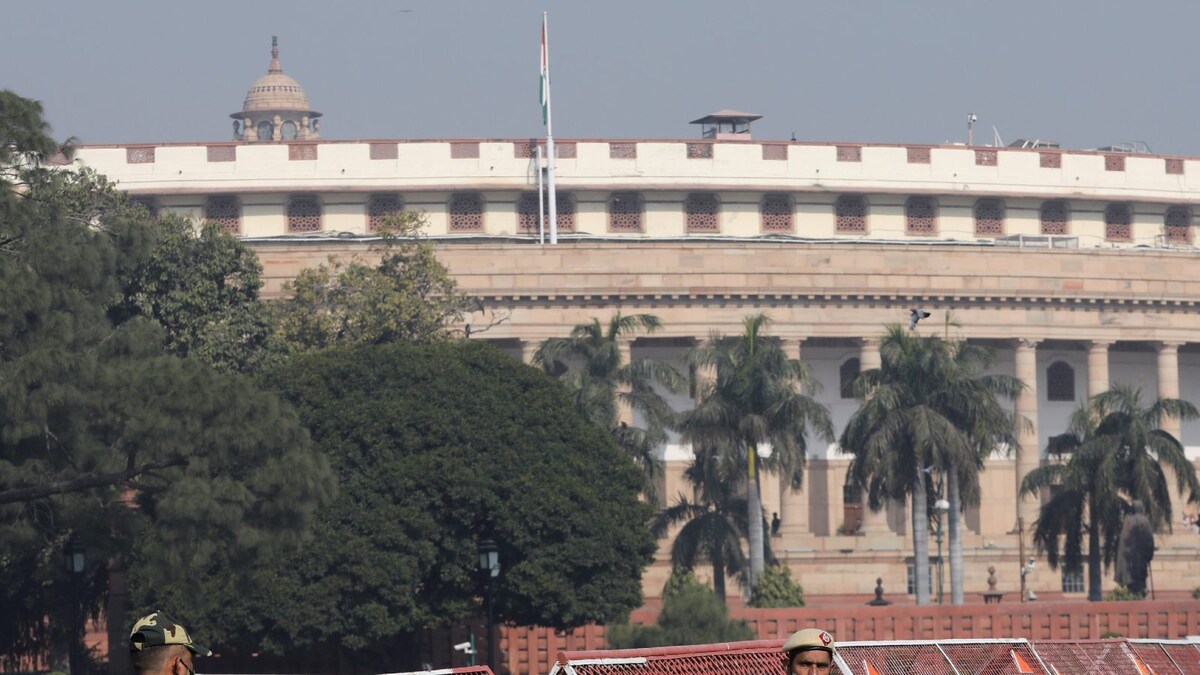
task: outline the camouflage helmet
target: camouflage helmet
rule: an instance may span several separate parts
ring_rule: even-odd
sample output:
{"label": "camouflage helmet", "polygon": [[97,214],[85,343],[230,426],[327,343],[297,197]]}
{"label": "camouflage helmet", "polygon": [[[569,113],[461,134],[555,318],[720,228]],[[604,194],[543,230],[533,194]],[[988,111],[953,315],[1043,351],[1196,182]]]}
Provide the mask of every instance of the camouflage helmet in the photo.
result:
{"label": "camouflage helmet", "polygon": [[194,654],[201,656],[212,656],[212,651],[193,642],[189,633],[184,627],[161,612],[155,612],[140,619],[134,624],[130,637],[130,650],[136,652],[147,648],[174,645],[184,646]]}
{"label": "camouflage helmet", "polygon": [[820,650],[825,651],[832,655],[835,651],[834,637],[828,632],[820,629],[808,628],[795,632],[784,644],[782,650],[790,659],[794,653],[812,650]]}

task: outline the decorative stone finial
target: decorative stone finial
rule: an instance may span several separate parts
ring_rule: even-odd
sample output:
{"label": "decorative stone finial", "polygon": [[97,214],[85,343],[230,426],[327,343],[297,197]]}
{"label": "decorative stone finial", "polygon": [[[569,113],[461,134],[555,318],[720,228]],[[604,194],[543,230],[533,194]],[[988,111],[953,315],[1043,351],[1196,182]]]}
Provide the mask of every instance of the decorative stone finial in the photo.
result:
{"label": "decorative stone finial", "polygon": [[884,591],[882,585],[882,578],[877,576],[875,592],[875,598],[868,603],[871,606],[883,606],[890,605],[891,602],[883,598]]}
{"label": "decorative stone finial", "polygon": [[988,592],[992,593],[996,592],[997,580],[995,573],[996,570],[994,565],[989,565],[988,569],[989,575],[987,580],[988,586]]}
{"label": "decorative stone finial", "polygon": [[271,54],[272,58],[269,68],[269,73],[281,73],[282,69],[279,61],[278,36],[272,36],[272,47]]}

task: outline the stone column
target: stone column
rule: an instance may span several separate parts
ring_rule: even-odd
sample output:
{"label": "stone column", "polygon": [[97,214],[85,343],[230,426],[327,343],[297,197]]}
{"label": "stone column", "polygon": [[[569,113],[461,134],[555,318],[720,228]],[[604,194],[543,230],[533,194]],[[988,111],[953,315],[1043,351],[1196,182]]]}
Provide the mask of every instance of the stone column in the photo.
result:
{"label": "stone column", "polygon": [[[1014,402],[1018,425],[1016,437],[1019,445],[1016,456],[1016,494],[1019,494],[1024,477],[1040,465],[1040,438],[1038,428],[1038,373],[1036,348],[1039,340],[1022,339],[1017,340],[1015,358],[1015,376],[1027,386]],[[1017,499],[1017,516],[1023,519],[1026,533],[1031,532],[1034,522],[1038,516],[1040,501],[1036,494]]]}
{"label": "stone column", "polygon": [[[624,423],[632,426],[634,423],[633,411],[631,406],[626,402],[622,400],[622,395],[630,392],[628,385],[619,385],[618,389],[617,408],[617,419],[618,423]],[[627,339],[622,339],[618,338],[617,344],[620,352],[620,359],[622,366],[631,363],[632,355],[632,341]]]}
{"label": "stone column", "polygon": [[[1178,351],[1182,343],[1174,342],[1161,342],[1158,348],[1157,365],[1157,392],[1158,398],[1179,398],[1180,394],[1179,381]],[[1181,423],[1177,418],[1163,420],[1159,427],[1181,441]]]}
{"label": "stone column", "polygon": [[1087,354],[1087,395],[1089,400],[1093,397],[1108,390],[1110,385],[1108,354],[1110,348],[1113,343],[1109,341],[1092,341],[1089,346]]}
{"label": "stone column", "polygon": [[521,360],[526,364],[532,365],[534,354],[540,345],[539,341],[526,339],[520,341],[521,356]]}
{"label": "stone column", "polygon": [[[888,510],[890,503],[886,504],[880,511],[874,512],[869,508],[867,495],[864,488],[862,500],[862,525],[860,532],[865,535],[891,534],[891,529],[888,522]],[[860,372],[881,367],[881,356],[879,350],[879,340],[875,338],[860,338]]]}
{"label": "stone column", "polygon": [[[793,541],[797,537],[807,535],[810,531],[807,487],[811,479],[811,464],[807,464],[804,477],[804,482],[800,490],[793,491],[785,477],[779,477],[781,527],[779,535],[787,541]],[[801,360],[803,338],[788,338],[783,340],[783,346],[788,357],[797,360]]]}

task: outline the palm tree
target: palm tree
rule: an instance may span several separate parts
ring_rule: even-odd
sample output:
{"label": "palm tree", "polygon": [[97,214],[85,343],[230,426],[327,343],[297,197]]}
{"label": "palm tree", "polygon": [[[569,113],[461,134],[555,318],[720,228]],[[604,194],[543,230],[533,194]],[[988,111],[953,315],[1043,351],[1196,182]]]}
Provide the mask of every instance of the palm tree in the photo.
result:
{"label": "palm tree", "polygon": [[1022,482],[1021,495],[1029,495],[1051,488],[1052,496],[1042,508],[1032,536],[1040,551],[1046,552],[1050,566],[1078,569],[1083,560],[1082,543],[1085,532],[1088,539],[1088,598],[1094,601],[1102,600],[1101,567],[1109,567],[1115,559],[1123,517],[1133,500],[1141,500],[1154,530],[1171,527],[1172,509],[1164,464],[1174,471],[1179,492],[1190,492],[1189,501],[1200,500],[1200,484],[1179,440],[1159,427],[1166,419],[1189,420],[1198,418],[1197,408],[1185,400],[1164,398],[1143,404],[1141,389],[1115,382],[1110,390],[1097,395],[1073,413],[1066,433],[1051,438],[1047,451],[1054,462],[1035,469]]}
{"label": "palm tree", "polygon": [[[643,359],[624,364],[619,343],[642,333],[650,334],[662,327],[657,316],[647,314],[623,315],[617,312],[604,324],[598,319],[574,326],[568,338],[552,338],[543,342],[534,353],[533,363],[561,379],[571,392],[576,409],[585,419],[613,434],[615,439],[643,469],[646,477],[646,496],[652,499],[659,468],[652,451],[667,440],[667,430],[674,427],[676,414],[656,388],[657,384],[674,393],[684,391],[686,380],[670,365],[655,359]],[[632,427],[618,420],[618,403],[625,403],[640,414],[645,423],[645,428]]]}
{"label": "palm tree", "polygon": [[[713,456],[745,467],[746,501],[750,566],[746,575],[747,590],[751,590],[756,579],[765,569],[763,513],[760,499],[758,465],[779,471],[794,490],[802,484],[807,445],[806,435],[810,432],[830,442],[834,437],[828,410],[804,392],[813,391],[818,387],[805,365],[787,357],[778,339],[763,335],[770,321],[765,314],[744,317],[742,334],[735,336],[712,335],[707,343],[689,353],[690,366],[715,372],[715,381],[703,384],[700,403],[683,417],[680,427],[683,439],[691,443],[696,454]],[[770,454],[760,458],[759,450],[770,447]]]}
{"label": "palm tree", "polygon": [[711,564],[715,594],[724,605],[726,601],[726,577],[743,577],[747,564],[740,542],[747,536],[746,513],[746,499],[735,492],[736,481],[728,480],[728,467],[720,466],[721,458],[698,454],[683,475],[695,486],[696,498],[691,500],[681,494],[675,504],[660,511],[651,522],[651,531],[658,537],[665,537],[671,527],[683,524],[672,545],[671,557],[673,568],[682,568],[691,571],[703,559]]}
{"label": "palm tree", "polygon": [[842,448],[853,455],[849,477],[867,489],[869,509],[879,510],[887,500],[911,498],[916,597],[918,605],[929,603],[928,500],[931,494],[930,474],[936,470],[945,480],[948,497],[952,603],[963,603],[961,517],[963,506],[978,501],[978,476],[986,457],[997,450],[1015,447],[1014,419],[999,402],[1003,398],[1014,398],[1024,385],[1013,377],[985,373],[994,356],[992,350],[962,341],[916,336],[897,326],[889,326],[880,346],[881,368],[863,372],[855,384],[861,405],[848,422],[840,440]]}

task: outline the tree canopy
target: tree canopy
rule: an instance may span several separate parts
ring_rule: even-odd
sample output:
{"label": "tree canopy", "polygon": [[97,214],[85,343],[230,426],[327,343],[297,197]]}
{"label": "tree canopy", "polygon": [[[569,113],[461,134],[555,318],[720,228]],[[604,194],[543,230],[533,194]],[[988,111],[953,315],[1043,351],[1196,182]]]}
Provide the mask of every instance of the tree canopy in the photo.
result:
{"label": "tree canopy", "polygon": [[151,258],[157,223],[92,172],[63,170],[45,164],[60,146],[51,140],[37,103],[0,91],[0,295],[0,515],[7,525],[0,533],[0,648],[7,659],[40,658],[70,639],[69,583],[60,560],[63,542],[75,536],[89,549],[91,562],[82,579],[80,604],[95,614],[104,593],[108,559],[124,559],[144,531],[153,531],[165,545],[146,551],[147,564],[170,580],[183,562],[202,562],[221,546],[227,553],[255,557],[281,550],[304,536],[316,510],[332,495],[332,475],[291,410],[245,377],[218,373],[200,361],[169,355],[162,326],[145,316],[118,311],[129,281]]}
{"label": "tree canopy", "polygon": [[[777,471],[792,489],[798,489],[802,483],[809,433],[828,442],[834,435],[828,410],[807,393],[818,389],[819,385],[802,362],[788,357],[779,340],[765,334],[771,321],[764,313],[744,317],[742,334],[730,336],[713,335],[707,343],[689,354],[691,365],[699,369],[712,369],[715,380],[703,385],[701,403],[684,415],[680,428],[684,439],[693,443],[696,453],[714,456],[727,480],[746,482],[749,565],[746,576],[750,590],[765,568],[766,549],[759,484],[758,464]],[[759,455],[769,445],[771,453]]]}
{"label": "tree canopy", "polygon": [[[481,342],[449,342],[429,345],[367,345],[298,355],[267,374],[265,382],[298,408],[302,420],[335,467],[340,485],[338,500],[322,512],[315,539],[298,552],[254,571],[256,589],[236,607],[222,604],[225,571],[208,572],[203,588],[213,590],[218,602],[207,602],[194,623],[214,648],[249,651],[295,650],[319,644],[337,647],[370,668],[394,668],[406,662],[401,638],[427,626],[440,626],[478,615],[482,585],[476,569],[478,542],[487,537],[498,543],[502,570],[495,586],[496,616],[504,622],[572,628],[588,622],[611,622],[641,604],[640,572],[650,561],[656,543],[646,527],[651,511],[637,496],[641,484],[638,469],[610,437],[575,414],[560,383]],[[149,608],[161,597],[141,592],[137,602]]]}
{"label": "tree canopy", "polygon": [[1034,469],[1023,479],[1021,494],[1034,494],[1054,486],[1057,490],[1041,508],[1032,536],[1039,549],[1046,552],[1050,566],[1078,569],[1084,560],[1083,541],[1087,536],[1088,588],[1089,600],[1101,600],[1101,564],[1110,565],[1116,559],[1123,516],[1131,511],[1134,499],[1145,505],[1149,525],[1156,531],[1170,527],[1173,514],[1165,465],[1175,474],[1176,486],[1192,502],[1200,501],[1200,481],[1179,440],[1159,427],[1166,419],[1193,420],[1199,415],[1195,406],[1184,400],[1168,398],[1145,401],[1140,388],[1115,382],[1111,389],[1094,397],[1072,414],[1067,431],[1051,438],[1047,451],[1055,461]]}
{"label": "tree canopy", "polygon": [[727,607],[719,601],[708,586],[696,580],[690,571],[676,569],[663,589],[663,605],[656,623],[651,625],[619,624],[609,627],[606,638],[612,647],[619,649],[718,643],[752,640],[755,632],[743,621],[730,619]]}
{"label": "tree canopy", "polygon": [[[341,345],[439,341],[451,337],[456,331],[453,325],[470,313],[483,310],[479,301],[458,291],[456,283],[436,256],[432,244],[420,235],[426,219],[422,213],[406,211],[393,216],[381,232],[383,244],[379,248],[380,262],[375,266],[360,258],[345,260],[333,258],[326,264],[302,270],[287,288],[291,295],[279,306],[278,329],[283,340],[295,351]],[[488,327],[486,323],[474,330],[480,332]]]}

